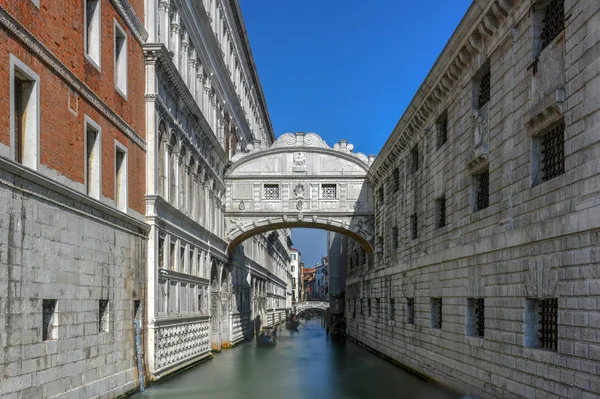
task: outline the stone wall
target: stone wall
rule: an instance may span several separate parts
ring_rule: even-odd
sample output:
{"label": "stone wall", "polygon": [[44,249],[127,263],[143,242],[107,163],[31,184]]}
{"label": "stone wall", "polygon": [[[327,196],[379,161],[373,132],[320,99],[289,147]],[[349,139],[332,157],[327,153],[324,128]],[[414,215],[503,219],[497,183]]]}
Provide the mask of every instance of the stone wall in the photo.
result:
{"label": "stone wall", "polygon": [[[380,245],[372,263],[357,261],[357,243],[348,242],[348,284],[346,294],[347,333],[350,337],[411,368],[458,389],[489,397],[547,397],[591,398],[600,394],[600,274],[598,264],[600,216],[597,157],[599,151],[598,90],[600,79],[598,59],[600,4],[594,0],[565,1],[566,27],[543,50],[540,44],[541,23],[547,2],[534,2],[485,1],[473,4],[369,172],[377,199],[376,241]],[[564,171],[544,180],[543,135],[564,122]],[[556,348],[538,342],[540,307],[557,299],[557,322],[549,321],[548,326],[557,328]],[[490,73],[490,101],[479,108],[479,92],[487,67]],[[489,204],[477,200],[481,184],[480,175],[489,171]],[[483,333],[480,337],[476,320],[482,321]],[[447,140],[439,139],[446,130]]]}
{"label": "stone wall", "polygon": [[32,397],[80,398],[106,394],[113,397],[135,388],[138,384],[134,338],[134,318],[141,319],[143,311],[146,240],[145,225],[100,203],[8,161],[0,159],[0,201],[3,205],[0,215],[0,332],[0,362],[4,370],[0,377],[0,394],[2,398]]}

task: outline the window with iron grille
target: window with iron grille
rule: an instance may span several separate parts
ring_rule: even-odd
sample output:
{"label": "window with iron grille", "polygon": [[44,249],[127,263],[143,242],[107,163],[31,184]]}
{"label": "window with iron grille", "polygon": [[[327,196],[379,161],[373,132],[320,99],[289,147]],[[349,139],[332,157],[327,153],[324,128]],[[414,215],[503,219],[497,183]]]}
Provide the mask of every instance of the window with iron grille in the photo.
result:
{"label": "window with iron grille", "polygon": [[384,199],[384,194],[383,187],[380,187],[378,191],[378,196],[379,204],[382,205],[383,205]]}
{"label": "window with iron grille", "polygon": [[445,196],[442,196],[435,201],[435,222],[436,228],[440,228],[445,226],[446,224],[446,201]]}
{"label": "window with iron grille", "polygon": [[397,249],[398,247],[398,229],[395,225],[393,228],[392,226],[392,247],[393,249]]}
{"label": "window with iron grille", "polygon": [[364,311],[363,298],[361,298],[360,301],[360,315],[364,315]]}
{"label": "window with iron grille", "polygon": [[548,129],[541,139],[540,159],[541,173],[542,181],[546,181],[563,174],[565,170],[564,141],[565,124],[562,122]]}
{"label": "window with iron grille", "polygon": [[335,184],[322,184],[321,187],[321,197],[324,199],[336,199],[337,197],[337,185]]}
{"label": "window with iron grille", "polygon": [[542,49],[548,46],[565,28],[565,21],[564,0],[551,0],[546,7],[542,24],[542,34],[541,32]]}
{"label": "window with iron grille", "polygon": [[491,91],[491,73],[488,66],[488,70],[482,75],[478,90],[478,109],[482,108],[490,101]]}
{"label": "window with iron grille", "polygon": [[407,298],[406,309],[406,320],[407,324],[414,324],[415,313],[414,298]]}
{"label": "window with iron grille", "polygon": [[442,298],[431,298],[431,328],[440,329],[442,328]]}
{"label": "window with iron grille", "polygon": [[447,116],[445,112],[440,117],[436,123],[436,148],[438,149],[446,143],[448,138],[448,125]]}
{"label": "window with iron grille", "polygon": [[388,315],[389,320],[395,320],[395,299],[393,298],[389,298]]}
{"label": "window with iron grille", "polygon": [[375,313],[375,318],[379,318],[380,316],[380,298],[376,298],[375,301],[375,308],[374,315]]}
{"label": "window with iron grille", "polygon": [[525,309],[525,346],[553,351],[557,351],[558,333],[558,298],[547,298],[545,299],[527,299]]}
{"label": "window with iron grille", "polygon": [[485,325],[485,307],[484,298],[468,298],[467,305],[467,335],[471,336],[480,337],[484,337]]}
{"label": "window with iron grille", "polygon": [[368,309],[368,317],[371,317],[371,300],[369,297],[368,300],[366,301],[368,301],[367,305]]}
{"label": "window with iron grille", "polygon": [[410,216],[410,236],[412,240],[416,239],[418,236],[417,214],[415,213]]}
{"label": "window with iron grille", "polygon": [[486,171],[474,176],[475,194],[475,203],[474,212],[487,208],[489,205],[489,170]]}
{"label": "window with iron grille", "polygon": [[280,192],[279,185],[277,184],[264,184],[264,198],[268,200],[275,200],[280,198]]}
{"label": "window with iron grille", "polygon": [[414,146],[411,151],[410,153],[411,165],[411,172],[415,173],[419,168],[419,157],[418,146]]}
{"label": "window with iron grille", "polygon": [[395,168],[393,171],[392,176],[392,188],[394,192],[398,192],[400,188],[400,175],[399,168]]}
{"label": "window with iron grille", "polygon": [[353,298],[353,309],[352,318],[355,319],[356,317],[356,312],[357,302],[356,298]]}

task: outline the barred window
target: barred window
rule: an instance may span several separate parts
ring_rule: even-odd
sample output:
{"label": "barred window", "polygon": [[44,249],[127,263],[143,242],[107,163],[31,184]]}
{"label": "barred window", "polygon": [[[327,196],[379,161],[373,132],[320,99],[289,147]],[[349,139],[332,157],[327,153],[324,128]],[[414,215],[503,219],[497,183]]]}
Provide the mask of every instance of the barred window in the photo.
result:
{"label": "barred window", "polygon": [[442,328],[442,298],[431,298],[431,328],[440,329]]}
{"label": "barred window", "polygon": [[546,181],[563,174],[565,170],[564,141],[565,124],[563,122],[549,129],[543,136],[541,140],[541,163],[542,181]]}
{"label": "barred window", "polygon": [[378,196],[379,204],[382,205],[383,205],[384,199],[384,194],[383,187],[380,187],[378,191]]}
{"label": "barred window", "polygon": [[483,74],[479,85],[478,94],[478,109],[482,108],[490,101],[491,91],[491,73],[488,66],[488,71]]}
{"label": "barred window", "polygon": [[542,45],[542,49],[548,46],[565,28],[565,23],[564,0],[551,0],[545,10],[544,18],[542,24],[542,31],[541,35]]}
{"label": "barred window", "polygon": [[475,205],[474,212],[487,208],[489,205],[489,170],[487,170],[475,176]]}
{"label": "barred window", "polygon": [[400,188],[400,175],[399,168],[395,168],[393,171],[392,176],[393,181],[392,182],[392,187],[394,192],[398,192]]}
{"label": "barred window", "polygon": [[272,200],[279,199],[280,197],[280,192],[279,185],[277,184],[264,184],[264,198],[268,200]]}
{"label": "barred window", "polygon": [[527,299],[525,313],[525,346],[553,351],[557,351],[558,331],[558,298],[548,298],[546,299]]}
{"label": "barred window", "polygon": [[446,201],[445,196],[442,196],[435,201],[435,224],[436,228],[440,228],[445,226],[446,224]]}
{"label": "barred window", "polygon": [[407,324],[414,324],[415,313],[414,298],[407,298],[406,309],[406,320]]}
{"label": "barred window", "polygon": [[410,216],[410,236],[412,240],[416,239],[418,236],[417,214],[415,213]]}
{"label": "barred window", "polygon": [[337,185],[335,184],[322,184],[321,187],[321,197],[324,199],[336,199],[337,197]]}
{"label": "barred window", "polygon": [[484,337],[485,325],[485,307],[484,298],[468,298],[467,321],[467,335],[472,336],[480,337]]}
{"label": "barred window", "polygon": [[397,249],[398,247],[398,229],[395,225],[393,228],[392,226],[392,247],[393,249]]}
{"label": "barred window", "polygon": [[420,165],[419,164],[419,157],[418,146],[414,146],[411,151],[410,153],[411,165],[411,170],[413,173],[417,171],[418,171]]}
{"label": "barred window", "polygon": [[371,300],[372,299],[368,298],[368,306],[367,304],[368,308],[368,317],[371,317]]}
{"label": "barred window", "polygon": [[388,317],[391,320],[395,320],[395,299],[393,298],[389,298]]}

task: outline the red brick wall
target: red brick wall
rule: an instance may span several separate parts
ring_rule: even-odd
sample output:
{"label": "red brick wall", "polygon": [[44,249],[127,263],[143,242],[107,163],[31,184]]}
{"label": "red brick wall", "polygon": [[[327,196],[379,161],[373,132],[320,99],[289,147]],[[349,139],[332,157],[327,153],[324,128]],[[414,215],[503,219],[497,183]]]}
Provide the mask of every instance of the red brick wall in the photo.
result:
{"label": "red brick wall", "polygon": [[[40,10],[29,1],[0,0],[0,6],[4,7],[47,47],[73,72],[95,92],[97,96],[118,114],[141,136],[145,138],[144,79],[144,63],[141,45],[137,42],[125,23],[118,17],[109,0],[102,0],[102,33],[101,72],[88,62],[84,56],[83,17],[83,0],[42,1]],[[9,120],[9,57],[11,52],[40,76],[40,163],[49,167],[77,182],[84,183],[84,113],[102,126],[102,195],[114,199],[114,139],[128,147],[128,157],[129,207],[144,214],[145,172],[145,152],[131,141],[112,123],[79,97],[79,115],[75,115],[68,109],[69,88],[65,81],[50,69],[2,27],[0,31],[0,66],[0,99],[0,142],[10,146]],[[128,34],[128,100],[124,99],[114,88],[114,49],[113,22],[115,18]]]}

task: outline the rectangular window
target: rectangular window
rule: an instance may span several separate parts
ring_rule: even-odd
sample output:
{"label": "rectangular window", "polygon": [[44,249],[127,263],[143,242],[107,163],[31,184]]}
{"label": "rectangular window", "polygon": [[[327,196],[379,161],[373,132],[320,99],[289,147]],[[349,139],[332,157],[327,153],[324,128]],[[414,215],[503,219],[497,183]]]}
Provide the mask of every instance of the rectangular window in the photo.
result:
{"label": "rectangular window", "polygon": [[188,311],[188,289],[187,291],[188,286],[187,283],[182,282],[180,285],[180,312],[183,313],[187,313]]}
{"label": "rectangular window", "polygon": [[544,182],[564,174],[565,170],[564,141],[565,124],[563,120],[561,122],[546,130],[540,138],[540,160],[541,180]]}
{"label": "rectangular window", "polygon": [[99,70],[101,61],[101,0],[85,0],[84,5],[85,20],[84,39],[86,58],[94,64]]}
{"label": "rectangular window", "polygon": [[467,298],[467,335],[471,336],[480,337],[484,337],[485,325],[485,307],[484,298]]}
{"label": "rectangular window", "polygon": [[527,299],[525,307],[525,346],[553,351],[557,351],[558,331],[558,299],[554,298],[546,299]]}
{"label": "rectangular window", "polygon": [[169,285],[168,306],[168,313],[172,315],[173,314],[175,314],[179,312],[178,303],[178,283],[175,281],[170,281]]}
{"label": "rectangular window", "polygon": [[125,97],[127,96],[127,61],[128,55],[127,36],[125,30],[120,26],[116,20],[114,22],[114,66],[115,64],[114,73],[115,87],[119,93]]}
{"label": "rectangular window", "polygon": [[295,266],[293,265],[291,265],[291,272],[295,272]]}
{"label": "rectangular window", "polygon": [[415,145],[411,150],[410,155],[411,168],[411,172],[413,173],[417,172],[420,166],[419,163],[419,155],[418,146]]}
{"label": "rectangular window", "polygon": [[415,213],[410,216],[410,236],[411,240],[418,238],[418,225],[417,214]]}
{"label": "rectangular window", "polygon": [[380,316],[380,298],[376,298],[375,301],[375,318],[379,318]]}
{"label": "rectangular window", "polygon": [[388,309],[388,316],[389,320],[395,320],[395,299],[393,298],[389,298]]}
{"label": "rectangular window", "polygon": [[141,321],[142,317],[142,313],[141,302],[140,300],[134,300],[133,307],[133,319],[136,320]]}
{"label": "rectangular window", "polygon": [[435,201],[435,224],[436,228],[440,228],[445,226],[446,224],[446,201],[445,196],[442,196]]}
{"label": "rectangular window", "polygon": [[382,206],[384,202],[384,191],[383,187],[380,187],[378,191],[378,195],[379,205]]}
{"label": "rectangular window", "polygon": [[414,298],[407,298],[406,301],[406,323],[409,324],[414,324],[415,322],[415,311]]}
{"label": "rectangular window", "polygon": [[176,265],[175,267],[176,260],[175,253],[176,247],[175,243],[171,243],[170,246],[170,259],[169,257],[170,265],[170,270],[176,270]]}
{"label": "rectangular window", "polygon": [[356,314],[357,302],[356,298],[353,298],[353,307],[352,318],[354,319],[356,318]]}
{"label": "rectangular window", "polygon": [[42,300],[42,337],[43,341],[52,340],[57,340],[57,335],[58,329],[57,327],[58,317],[56,313],[57,300]]}
{"label": "rectangular window", "polygon": [[398,192],[400,189],[400,173],[399,168],[395,168],[393,171],[392,176],[392,187],[394,192]]}
{"label": "rectangular window", "polygon": [[85,179],[86,193],[90,196],[97,199],[100,199],[101,183],[101,137],[100,135],[101,129],[99,125],[93,121],[86,115],[84,118],[85,132],[85,171]]}
{"label": "rectangular window", "polygon": [[474,176],[474,190],[475,196],[474,211],[476,212],[486,208],[489,206],[489,170],[486,170]]}
{"label": "rectangular window", "polygon": [[393,249],[397,249],[398,247],[398,229],[395,225],[393,228],[392,226],[392,247]]}
{"label": "rectangular window", "polygon": [[278,200],[280,197],[280,192],[279,185],[277,184],[264,184],[264,198],[268,200]]}
{"label": "rectangular window", "polygon": [[99,300],[98,323],[98,333],[105,332],[109,332],[109,301],[103,299]]}
{"label": "rectangular window", "polygon": [[337,197],[337,184],[322,184],[321,187],[321,197],[324,199],[336,199]]}
{"label": "rectangular window", "polygon": [[447,142],[448,136],[448,124],[447,115],[445,111],[438,119],[435,124],[436,138],[436,149],[440,148]]}
{"label": "rectangular window", "polygon": [[159,280],[159,291],[158,308],[158,312],[161,313],[165,313],[166,311],[166,306],[168,299],[168,285],[166,280]]}
{"label": "rectangular window", "polygon": [[442,328],[442,298],[432,298],[430,303],[431,307],[431,328],[438,329]]}
{"label": "rectangular window", "polygon": [[542,24],[541,40],[542,42],[542,49],[548,46],[565,28],[565,21],[564,0],[551,0],[546,7]]}
{"label": "rectangular window", "polygon": [[364,309],[363,298],[361,298],[360,301],[360,314],[361,316],[364,315]]}
{"label": "rectangular window", "polygon": [[115,202],[118,209],[124,212],[127,212],[128,202],[128,192],[127,185],[128,179],[127,150],[119,144],[117,142],[115,149]]}
{"label": "rectangular window", "polygon": [[486,71],[481,75],[481,79],[479,83],[478,90],[478,94],[477,100],[478,107],[476,108],[480,110],[486,105],[487,105],[490,100],[491,94],[491,72],[488,66]]}
{"label": "rectangular window", "polygon": [[367,303],[368,317],[371,317],[372,312],[371,309],[371,298],[368,298]]}
{"label": "rectangular window", "polygon": [[194,263],[194,252],[192,248],[190,248],[189,255],[189,259],[188,268],[187,272],[191,275],[193,275],[195,274]]}
{"label": "rectangular window", "polygon": [[39,142],[40,98],[39,84],[40,80],[39,76],[12,54],[10,56],[10,82],[11,86],[10,95],[10,109],[11,147],[14,160],[19,163],[32,169],[37,170],[39,157]]}
{"label": "rectangular window", "polygon": [[185,273],[185,255],[186,247],[184,246],[180,246],[179,255],[178,269],[177,270],[183,273]]}

